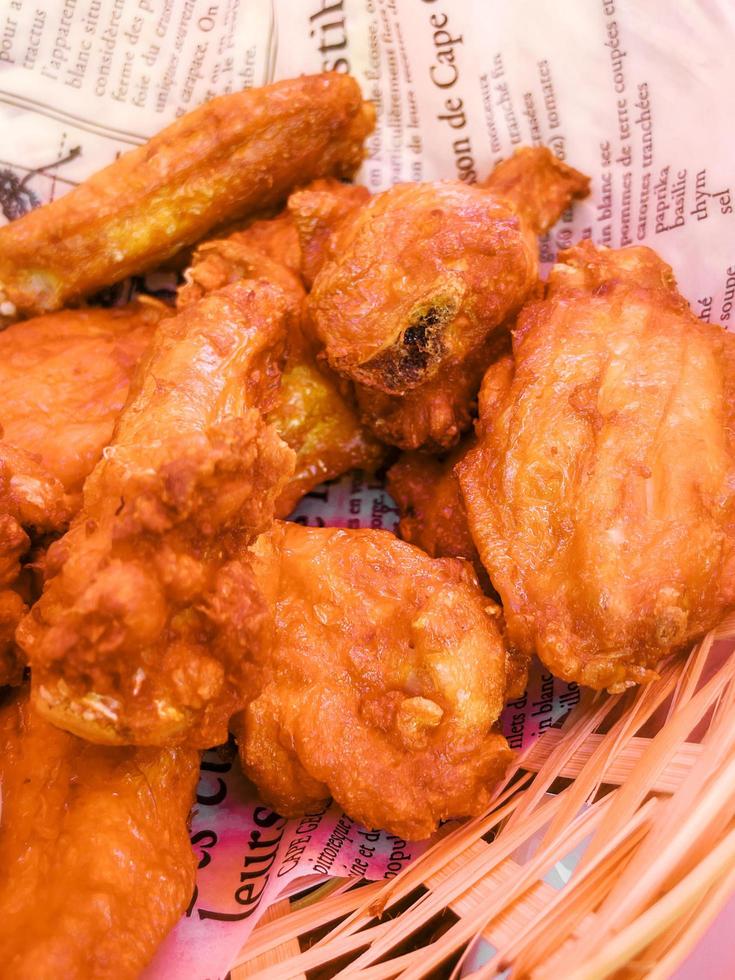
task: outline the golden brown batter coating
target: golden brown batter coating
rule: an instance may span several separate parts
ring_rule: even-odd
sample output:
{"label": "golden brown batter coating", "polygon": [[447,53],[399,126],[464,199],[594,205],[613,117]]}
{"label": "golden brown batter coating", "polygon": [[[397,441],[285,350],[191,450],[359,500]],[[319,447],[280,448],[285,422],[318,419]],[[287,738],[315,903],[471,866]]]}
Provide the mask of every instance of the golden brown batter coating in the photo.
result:
{"label": "golden brown batter coating", "polygon": [[49,314],[11,327],[0,333],[0,583],[0,685],[19,681],[22,659],[13,644],[13,633],[27,607],[17,587],[22,562],[26,559],[34,537],[63,531],[81,504],[81,486],[111,438],[114,423],[126,399],[132,373],[149,344],[158,320],[167,313],[163,305],[153,301],[116,309],[86,309]]}
{"label": "golden brown batter coating", "polygon": [[139,148],[132,150],[61,198],[0,229],[0,305],[0,314],[32,315],[52,310],[131,275],[154,267],[220,224],[278,204],[295,187],[321,176],[352,176],[363,158],[362,143],[374,125],[374,110],[362,100],[356,80],[334,72],[288,80],[215,98],[176,121]]}
{"label": "golden brown batter coating", "polygon": [[22,654],[15,644],[15,632],[18,625],[27,611],[28,606],[23,595],[13,585],[6,588],[0,588],[0,688],[6,685],[18,685],[21,681],[25,663]]}
{"label": "golden brown batter coating", "polygon": [[509,359],[491,368],[480,395],[479,444],[458,467],[472,535],[493,583],[502,597],[510,643],[524,653],[536,651],[552,672],[566,680],[615,691],[652,678],[659,659],[689,646],[735,605],[735,337],[697,319],[677,291],[670,268],[648,249],[637,247],[611,252],[585,242],[562,254],[550,277],[546,298],[524,309],[514,335],[515,368]]}
{"label": "golden brown batter coating", "polygon": [[[303,318],[293,324],[289,337],[287,357],[276,402],[266,417],[281,437],[296,453],[295,471],[276,505],[276,516],[288,517],[302,496],[324,481],[335,478],[352,469],[375,470],[383,461],[386,449],[360,424],[350,384],[333,373],[325,363],[317,361],[315,347],[303,333]],[[299,272],[300,252],[293,216],[287,211],[270,220],[256,222],[243,232],[236,232],[227,239],[208,242],[197,250],[185,275],[186,282],[179,290],[177,302],[180,309],[212,290],[248,275],[278,284],[300,309],[306,296]],[[332,181],[339,188],[348,187]]]}
{"label": "golden brown batter coating", "polygon": [[0,958],[3,975],[21,980],[62,977],[74,980],[122,980],[137,977],[186,908],[193,892],[196,864],[186,824],[199,771],[199,754],[191,749],[128,749],[95,746],[48,724],[32,709],[26,692],[17,692],[0,703],[0,777],[3,794],[0,833]]}
{"label": "golden brown batter coating", "polygon": [[48,474],[60,482],[67,494],[79,495],[86,478],[112,436],[113,427],[127,397],[130,378],[147,349],[160,318],[171,312],[156,300],[144,300],[119,308],[89,308],[62,311],[12,325],[0,333],[0,424],[3,442],[35,455]]}
{"label": "golden brown batter coating", "polygon": [[232,559],[272,520],[274,504],[293,467],[293,454],[261,416],[273,404],[289,322],[294,312],[281,289],[245,280],[213,293],[160,324],[150,352],[134,378],[128,402],[118,421],[113,441],[84,486],[84,506],[68,534],[48,550],[46,591],[18,629],[18,640],[33,667],[34,701],[50,720],[95,741],[146,744],[192,743],[203,747],[223,740],[229,715],[243,702],[240,689],[245,653],[258,639],[266,609],[245,565]]}
{"label": "golden brown batter coating", "polygon": [[[452,557],[463,558],[472,564],[482,590],[494,600],[498,598],[481,560],[471,535],[460,486],[454,467],[474,448],[475,438],[469,436],[443,460],[420,452],[404,453],[387,473],[387,489],[396,502],[400,512],[399,532],[402,539],[420,548],[433,558]],[[508,650],[506,661],[506,700],[520,697],[526,688],[530,657],[516,650]],[[502,633],[505,629],[502,611],[498,608],[496,621]]]}
{"label": "golden brown batter coating", "polygon": [[494,782],[501,777],[511,756],[504,738],[492,730],[505,702],[505,650],[493,616],[497,609],[482,595],[469,565],[453,559],[433,559],[384,531],[309,528],[280,522],[256,543],[255,575],[276,611],[272,647],[261,652],[260,693],[235,723],[243,764],[265,799],[284,815],[298,815],[331,794],[354,819],[410,839],[425,838],[442,820],[481,812]]}
{"label": "golden brown batter coating", "polygon": [[[405,448],[449,448],[469,425],[471,404],[489,358],[482,361],[482,352],[494,334],[527,298],[536,283],[538,271],[537,233],[547,227],[573,199],[587,193],[588,179],[555,159],[545,148],[524,151],[503,167],[496,194],[492,174],[484,187],[453,181],[397,185],[341,218],[333,230],[326,260],[317,273],[307,305],[310,319],[333,369],[370,391],[357,390],[363,419],[381,439]],[[423,401],[432,403],[431,411],[420,412]]]}
{"label": "golden brown batter coating", "polygon": [[519,306],[537,279],[537,249],[534,235],[525,229],[509,206],[495,200],[488,191],[453,181],[396,185],[346,217],[335,232],[334,259],[325,263],[317,274],[308,303],[314,326],[332,367],[356,381],[389,394],[402,394],[433,378],[442,364],[458,362],[482,344],[488,334]]}
{"label": "golden brown batter coating", "polygon": [[[179,287],[177,295],[177,308],[182,309],[212,291],[244,278],[262,279],[278,285],[291,299],[294,305],[301,307],[306,294],[300,275],[298,254],[294,256],[294,249],[299,250],[294,224],[287,211],[273,219],[258,221],[244,231],[234,233],[227,238],[210,240],[199,246],[193,254],[191,263],[184,273],[184,283]],[[277,248],[284,247],[284,257],[280,258]]]}

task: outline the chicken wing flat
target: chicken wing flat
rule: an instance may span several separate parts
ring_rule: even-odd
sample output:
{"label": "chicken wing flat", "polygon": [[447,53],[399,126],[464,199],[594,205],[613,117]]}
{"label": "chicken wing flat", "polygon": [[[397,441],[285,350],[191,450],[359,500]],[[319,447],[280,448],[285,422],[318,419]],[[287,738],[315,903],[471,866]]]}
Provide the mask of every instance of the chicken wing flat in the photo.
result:
{"label": "chicken wing flat", "polygon": [[481,390],[478,446],[457,466],[472,535],[495,588],[502,597],[510,643],[528,654],[535,650],[554,675],[596,688],[617,691],[652,678],[659,659],[689,646],[735,605],[735,337],[697,319],[678,292],[670,268],[648,249],[639,246],[612,252],[585,242],[562,254],[550,276],[546,297],[523,310],[513,340],[515,366],[509,358],[491,368]]}
{"label": "chicken wing flat", "polygon": [[[470,374],[477,382],[468,400],[475,396],[481,375],[476,366],[481,351],[491,337],[530,295],[539,275],[537,237],[575,197],[586,195],[589,180],[554,158],[547,149],[541,148],[521,152],[501,174],[500,193],[496,194],[492,175],[484,188],[455,181],[397,185],[343,216],[333,231],[326,260],[316,274],[308,303],[309,316],[333,369],[370,391],[366,395],[358,388],[363,420],[383,439],[406,449],[451,447],[469,424],[470,412],[450,396],[460,379]],[[399,400],[416,393],[401,425],[401,401],[393,402],[391,425],[380,424],[386,409],[380,396],[373,402],[373,391]],[[416,403],[424,395],[439,402],[436,410],[424,413],[423,426],[416,416]],[[529,188],[549,190],[549,203],[528,198]],[[436,399],[437,388],[445,397]]]}
{"label": "chicken wing flat", "polygon": [[0,686],[20,679],[21,660],[13,642],[14,630],[26,609],[26,598],[17,580],[35,537],[63,532],[81,503],[81,486],[111,438],[113,426],[127,396],[130,378],[166,308],[153,301],[116,309],[87,309],[51,314],[8,327],[0,337],[0,555]]}
{"label": "chicken wing flat", "polygon": [[32,709],[26,692],[17,692],[0,703],[0,777],[3,789],[3,809],[0,827],[0,954],[4,975],[22,980],[52,977],[101,980],[138,977],[162,940],[185,910],[193,892],[196,864],[186,824],[199,771],[199,754],[191,749],[126,749],[92,745],[48,724]]}
{"label": "chicken wing flat", "polygon": [[373,107],[363,102],[355,79],[334,72],[280,82],[216,98],[173,123],[143,146],[129,152],[60,199],[0,229],[0,316],[31,315],[59,308],[102,287],[156,266],[221,223],[279,204],[293,188],[319,176],[352,176],[363,158],[362,143],[374,125]]}
{"label": "chicken wing flat", "polygon": [[297,815],[332,795],[353,818],[413,840],[428,837],[440,820],[477,813],[486,805],[492,785],[503,774],[511,755],[504,737],[492,731],[505,701],[505,649],[493,618],[497,608],[482,595],[469,565],[453,559],[433,559],[384,531],[309,528],[280,522],[256,543],[256,575],[276,612],[272,644],[262,649],[259,676],[261,691],[235,723],[243,765],[265,799],[283,815]]}
{"label": "chicken wing flat", "polygon": [[84,506],[67,535],[48,550],[46,590],[18,629],[17,638],[32,664],[34,701],[47,718],[94,741],[147,744],[188,741],[199,746],[215,745],[225,737],[227,720],[240,703],[240,677],[249,643],[257,643],[266,609],[245,565],[231,559],[271,522],[275,502],[293,467],[293,454],[261,416],[273,405],[292,307],[278,287],[244,280],[210,294],[159,325],[150,353],[133,378],[130,397],[119,419],[111,445],[84,485]]}
{"label": "chicken wing flat", "polygon": [[[360,423],[350,385],[317,360],[316,349],[303,330],[303,318],[299,317],[289,333],[287,357],[276,402],[266,417],[281,437],[296,453],[295,471],[276,505],[276,516],[287,517],[302,497],[322,482],[335,478],[352,469],[374,470],[384,461],[385,449]],[[177,302],[180,308],[213,290],[247,275],[278,284],[300,309],[306,296],[299,271],[301,263],[299,243],[293,216],[287,211],[270,220],[254,222],[250,227],[223,240],[208,242],[199,248],[185,274],[185,283],[179,290]],[[335,181],[316,182],[315,187],[348,187]]]}

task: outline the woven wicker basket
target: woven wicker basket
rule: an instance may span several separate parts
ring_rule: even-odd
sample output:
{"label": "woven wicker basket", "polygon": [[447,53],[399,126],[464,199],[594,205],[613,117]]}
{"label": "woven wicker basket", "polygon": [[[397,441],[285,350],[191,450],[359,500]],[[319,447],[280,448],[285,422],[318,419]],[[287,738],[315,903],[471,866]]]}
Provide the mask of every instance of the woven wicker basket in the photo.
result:
{"label": "woven wicker basket", "polygon": [[[364,980],[452,976],[495,978],[509,969],[511,978],[667,978],[691,951],[735,889],[735,616],[731,616],[686,656],[664,662],[659,682],[615,696],[587,694],[560,730],[549,731],[518,759],[485,815],[456,826],[396,878],[355,887],[346,881],[332,882],[308,898],[284,900],[271,907],[246,944],[231,972],[233,980],[256,976],[262,980],[342,976]],[[586,841],[586,848],[565,886],[557,889],[543,879],[556,864]]]}

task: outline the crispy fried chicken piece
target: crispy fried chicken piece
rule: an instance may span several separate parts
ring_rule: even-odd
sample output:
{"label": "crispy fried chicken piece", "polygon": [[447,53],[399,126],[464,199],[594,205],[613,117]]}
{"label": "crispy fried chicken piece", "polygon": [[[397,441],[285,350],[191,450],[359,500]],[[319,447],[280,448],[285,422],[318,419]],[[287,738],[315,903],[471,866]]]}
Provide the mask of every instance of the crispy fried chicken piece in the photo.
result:
{"label": "crispy fried chicken piece", "polygon": [[196,864],[186,825],[199,771],[199,754],[192,749],[130,749],[95,746],[50,725],[33,710],[25,691],[15,693],[0,704],[0,776],[3,792],[3,809],[0,827],[0,953],[4,975],[22,980],[50,977],[106,980],[138,977],[162,940],[185,910],[193,892]]}
{"label": "crispy fried chicken piece", "polygon": [[216,291],[160,325],[149,354],[138,370],[112,442],[84,486],[84,507],[67,535],[49,549],[47,589],[18,629],[17,638],[32,665],[34,701],[48,719],[94,741],[142,744],[188,743],[203,747],[223,740],[229,715],[242,703],[241,676],[248,646],[259,643],[266,608],[245,564],[233,560],[272,520],[274,504],[293,468],[293,454],[261,416],[274,404],[288,324],[294,312],[282,290],[265,283],[244,280]]}
{"label": "crispy fried chicken piece", "polygon": [[505,691],[505,650],[493,617],[496,608],[482,595],[469,565],[454,559],[433,559],[384,531],[309,528],[279,522],[256,543],[255,573],[276,612],[272,645],[262,649],[259,676],[261,691],[234,724],[245,769],[266,800],[283,815],[298,815],[331,795],[353,818],[410,839],[425,838],[441,820],[479,813],[487,803],[493,783],[502,776],[511,755],[504,737],[492,731],[503,706]]}
{"label": "crispy fried chicken piece", "polygon": [[[524,151],[501,171],[500,192],[496,193],[492,174],[484,187],[466,185],[457,181],[397,185],[341,218],[334,228],[325,260],[315,277],[307,305],[310,319],[333,369],[357,383],[363,420],[379,437],[405,449],[451,447],[471,422],[467,405],[474,397],[488,359],[478,366],[484,346],[530,295],[538,276],[537,232],[544,230],[574,198],[586,195],[589,180],[554,158],[545,148]],[[552,204],[538,202],[542,187]],[[455,395],[458,383],[464,386],[462,398]],[[424,400],[434,404],[430,411],[422,410]],[[383,421],[389,409],[391,417],[389,427]],[[474,389],[463,379],[472,376]]]}
{"label": "crispy fried chicken piece", "polygon": [[132,150],[61,198],[0,229],[0,316],[31,315],[52,310],[130,275],[153,268],[218,225],[280,203],[294,187],[323,176],[352,176],[363,158],[363,141],[374,126],[374,110],[362,99],[355,79],[335,72],[293,79],[216,98],[174,122],[138,149]]}
{"label": "crispy fried chicken piece", "polygon": [[[318,363],[314,346],[303,332],[303,322],[300,318],[290,332],[287,357],[276,402],[266,417],[281,437],[296,453],[296,469],[276,505],[276,516],[285,517],[291,513],[302,496],[324,481],[335,478],[352,469],[363,469],[371,472],[380,466],[385,456],[385,449],[359,422],[350,385],[332,372],[325,363]],[[279,285],[292,297],[295,305],[302,307],[305,293],[299,272],[300,254],[294,219],[286,211],[269,221],[257,221],[244,231],[235,233],[225,240],[209,242],[199,248],[185,274],[185,284],[180,288],[177,302],[180,309],[212,290],[246,276],[261,278]],[[327,186],[348,187],[335,181],[316,182],[315,187]]]}
{"label": "crispy fried chicken piece", "polygon": [[524,653],[536,651],[551,671],[566,680],[615,691],[652,678],[659,659],[688,647],[735,605],[735,337],[697,319],[677,291],[670,268],[648,249],[639,247],[610,251],[585,242],[562,254],[550,277],[546,297],[523,310],[514,337],[515,368],[510,360],[495,365],[485,379],[480,399],[479,443],[457,467],[472,534],[493,583],[502,597],[510,643]]}
{"label": "crispy fried chicken piece", "polygon": [[13,643],[14,630],[26,610],[26,597],[17,580],[34,538],[63,531],[81,504],[81,486],[111,438],[114,422],[125,401],[132,372],[148,346],[158,321],[167,313],[163,305],[151,300],[116,309],[87,309],[54,313],[12,326],[0,333],[0,586],[0,685],[19,681],[22,659]]}

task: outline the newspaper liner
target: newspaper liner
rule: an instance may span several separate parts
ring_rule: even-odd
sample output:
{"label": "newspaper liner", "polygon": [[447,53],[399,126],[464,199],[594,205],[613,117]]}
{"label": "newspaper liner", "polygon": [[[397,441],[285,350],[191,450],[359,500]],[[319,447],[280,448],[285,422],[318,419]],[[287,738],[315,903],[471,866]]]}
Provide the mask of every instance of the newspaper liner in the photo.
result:
{"label": "newspaper liner", "polygon": [[[682,289],[700,318],[730,325],[735,299],[735,251],[733,247],[733,91],[730,81],[731,52],[735,38],[735,8],[725,0],[715,0],[668,10],[627,0],[569,0],[563,5],[541,0],[373,0],[306,0],[302,3],[183,0],[66,0],[45,11],[25,0],[7,0],[0,15],[0,220],[10,220],[63,192],[207,97],[280,77],[325,69],[351,70],[378,107],[378,123],[360,179],[375,191],[400,180],[452,177],[473,181],[519,144],[545,143],[593,178],[593,197],[565,217],[541,246],[544,261],[583,235],[612,246],[636,243],[652,244],[674,267]],[[173,965],[177,938],[194,921],[233,929],[226,942],[233,950],[277,891],[278,873],[270,875],[255,912],[234,925],[197,916],[234,892],[214,883],[216,870],[224,869],[228,826],[242,827],[242,807],[252,814],[246,837],[258,830],[255,806],[230,774],[207,770],[193,835],[222,825],[216,848],[202,836],[199,892],[190,914],[164,947]],[[521,746],[555,716],[554,682],[540,675],[524,706],[510,707],[503,720],[510,739]],[[378,488],[362,490],[360,522],[373,526],[381,509],[389,527],[390,501]],[[343,816],[336,810],[322,816],[308,853],[315,862]],[[394,847],[381,836],[364,876],[385,876]],[[346,838],[329,871],[344,874],[353,866]],[[281,870],[294,830],[284,828],[272,869]],[[327,522],[320,500],[307,500],[300,518]],[[213,940],[188,944],[184,973],[195,976],[193,953]],[[211,782],[227,786],[223,802],[212,803]],[[201,976],[215,973],[214,950],[209,947]],[[358,519],[340,504],[341,524]],[[359,496],[340,482],[343,501]],[[242,874],[242,845],[231,861]]]}

